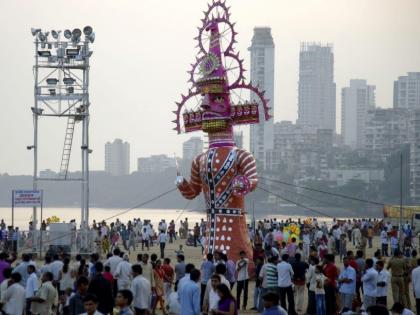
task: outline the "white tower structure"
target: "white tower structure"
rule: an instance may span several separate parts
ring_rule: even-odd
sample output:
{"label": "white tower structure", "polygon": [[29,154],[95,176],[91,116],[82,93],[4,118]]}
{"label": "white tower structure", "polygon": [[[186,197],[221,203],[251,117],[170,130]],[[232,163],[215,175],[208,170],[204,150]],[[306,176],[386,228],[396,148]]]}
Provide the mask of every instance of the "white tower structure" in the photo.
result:
{"label": "white tower structure", "polygon": [[[92,52],[89,47],[95,38],[95,34],[90,26],[86,26],[82,31],[77,28],[72,31],[66,29],[63,33],[55,30],[45,32],[40,29],[31,28],[31,32],[35,39],[35,64],[33,68],[34,76],[34,104],[31,108],[33,116],[34,126],[33,145],[26,147],[33,150],[34,156],[33,188],[37,190],[39,182],[43,180],[64,181],[81,181],[81,229],[87,229],[89,220],[89,161],[88,157],[91,152],[89,148],[89,109],[90,105],[89,96],[89,62]],[[38,154],[39,150],[38,133],[39,118],[43,116],[62,119],[66,119],[66,128],[59,172],[57,178],[41,178],[38,173]],[[82,133],[81,158],[82,169],[80,178],[68,178],[68,169],[71,155],[74,132],[77,124],[81,124]],[[34,229],[37,230],[37,209],[33,208],[33,219]],[[38,245],[33,242],[34,248]]]}

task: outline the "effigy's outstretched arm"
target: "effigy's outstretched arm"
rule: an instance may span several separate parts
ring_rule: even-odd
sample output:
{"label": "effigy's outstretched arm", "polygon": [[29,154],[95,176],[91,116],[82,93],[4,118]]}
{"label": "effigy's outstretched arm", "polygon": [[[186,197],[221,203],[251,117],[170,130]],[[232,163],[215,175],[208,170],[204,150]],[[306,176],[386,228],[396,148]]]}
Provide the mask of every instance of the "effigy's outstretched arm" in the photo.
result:
{"label": "effigy's outstretched arm", "polygon": [[191,168],[191,176],[190,181],[186,180],[183,176],[177,176],[176,183],[177,186],[183,197],[189,200],[193,199],[200,194],[200,193],[202,189],[202,185],[201,180],[199,174],[199,157],[197,157],[193,160]]}
{"label": "effigy's outstretched arm", "polygon": [[233,181],[234,193],[237,195],[245,195],[250,192],[254,190],[257,186],[258,182],[258,177],[257,173],[256,162],[254,158],[251,153],[245,150],[239,150],[237,158],[239,169],[238,167],[238,171],[239,175],[235,177]]}

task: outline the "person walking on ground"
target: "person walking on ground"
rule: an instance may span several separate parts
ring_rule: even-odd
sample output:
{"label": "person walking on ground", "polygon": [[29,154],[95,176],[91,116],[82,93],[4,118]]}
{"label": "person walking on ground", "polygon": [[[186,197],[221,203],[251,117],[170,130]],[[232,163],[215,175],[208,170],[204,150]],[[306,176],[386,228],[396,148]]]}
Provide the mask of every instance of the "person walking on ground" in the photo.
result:
{"label": "person walking on ground", "polygon": [[219,299],[217,310],[212,309],[210,315],[238,315],[238,311],[237,304],[235,300],[230,291],[229,287],[224,284],[219,284],[217,287],[217,294],[219,295],[220,301]]}
{"label": "person walking on ground", "polygon": [[372,259],[368,258],[367,260],[366,258],[366,269],[365,273],[362,277],[363,289],[364,290],[363,301],[364,308],[366,309],[370,306],[376,304],[377,290],[378,277],[378,273],[374,268]]}
{"label": "person walking on ground", "polygon": [[182,279],[185,275],[185,266],[186,268],[185,261],[185,256],[182,254],[178,254],[177,257],[177,263],[175,266],[175,290],[176,292],[178,288],[178,284],[181,278]]}
{"label": "person walking on ground", "polygon": [[194,243],[194,247],[197,247],[197,242],[199,241],[200,235],[200,227],[198,223],[197,222],[193,229],[193,235]]}
{"label": "person walking on ground", "polygon": [[383,306],[387,307],[387,303],[388,285],[390,280],[390,276],[389,272],[385,269],[384,268],[384,263],[381,259],[376,262],[376,269],[378,273],[377,292],[376,304],[385,305]]}
{"label": "person walking on ground", "polygon": [[[280,297],[281,305],[284,309],[287,309],[289,314],[296,315],[295,306],[294,296],[292,286],[292,278],[294,274],[292,267],[288,262],[289,256],[288,254],[284,254],[280,263],[277,264],[278,284],[278,288]],[[287,297],[287,302],[288,306],[286,308],[286,295]]]}
{"label": "person walking on ground", "polygon": [[248,299],[248,283],[249,279],[248,272],[249,261],[246,255],[245,251],[241,251],[240,254],[240,258],[237,262],[236,264],[237,280],[237,297],[236,302],[238,303],[238,307],[239,309],[241,297],[242,292],[243,290],[243,300],[242,309],[245,310],[246,308],[247,303]]}
{"label": "person walking on ground", "polygon": [[112,286],[110,282],[103,277],[102,272],[104,271],[104,267],[102,262],[95,262],[95,268],[96,272],[91,281],[88,288],[88,294],[94,294],[98,299],[98,310],[102,313],[106,315],[112,313],[114,302],[113,304],[113,299]]}
{"label": "person walking on ground", "polygon": [[316,299],[315,295],[316,279],[315,269],[316,267],[319,263],[319,259],[316,257],[311,257],[310,259],[310,263],[307,274],[306,279],[307,279],[308,295],[308,302],[306,314],[311,315],[315,315],[316,313]]}
{"label": "person walking on ground", "polygon": [[118,291],[116,296],[115,303],[120,309],[119,314],[117,315],[134,315],[131,309],[130,310],[130,306],[133,300],[133,295],[131,291],[126,289]]}
{"label": "person walking on ground", "polygon": [[25,309],[26,302],[25,297],[25,288],[20,284],[22,276],[18,273],[13,273],[9,281],[9,285],[2,297],[1,300],[3,304],[3,311],[8,315],[22,315]]}
{"label": "person walking on ground", "polygon": [[208,253],[206,257],[206,260],[203,261],[200,268],[201,274],[201,289],[200,304],[201,308],[203,305],[203,301],[208,281],[209,281],[215,270],[215,267],[213,261],[213,254],[209,253]]}
{"label": "person walking on ground", "polygon": [[165,258],[162,267],[163,272],[164,270],[164,279],[163,277],[164,284],[164,288],[165,300],[169,302],[169,297],[172,291],[172,284],[174,280],[174,270],[172,266],[170,265],[171,261],[169,258]]}
{"label": "person walking on ground", "polygon": [[326,313],[326,302],[325,295],[326,293],[324,287],[325,277],[322,271],[322,267],[318,264],[315,268],[315,288],[316,310],[316,314],[319,315],[332,314],[334,313]]}
{"label": "person walking on ground", "polygon": [[356,289],[356,272],[354,268],[349,265],[349,258],[344,256],[343,261],[344,266],[340,274],[338,279],[339,289],[341,304],[341,309],[347,308],[352,310],[352,304]]}
{"label": "person walking on ground", "polygon": [[387,268],[391,270],[391,286],[393,298],[394,303],[398,302],[404,305],[407,305],[406,296],[404,289],[404,273],[406,273],[407,268],[407,264],[401,253],[399,249],[395,249],[393,253],[394,254],[388,263]]}
{"label": "person walking on ground", "polygon": [[179,289],[178,293],[178,297],[180,305],[180,314],[185,315],[200,315],[201,311],[200,310],[200,292],[199,294],[200,288],[198,283],[200,276],[200,271],[194,268],[190,273],[190,279],[183,284]]}
{"label": "person walking on ground", "polygon": [[[71,296],[69,300],[69,315],[77,315],[83,313],[84,309],[87,313],[87,311],[84,305],[84,300],[86,296],[87,298],[87,292],[89,284],[89,280],[86,277],[82,276],[78,278],[76,285],[77,289],[76,293]],[[92,307],[91,302],[95,304],[96,304],[95,310],[96,312],[97,305],[98,303],[96,295],[95,297],[95,301],[89,301],[90,310]]]}
{"label": "person walking on ground", "polygon": [[132,265],[129,261],[129,255],[125,254],[122,261],[118,264],[113,277],[117,279],[117,284],[118,290],[129,289],[131,280],[132,271],[131,269]]}
{"label": "person walking on ground", "polygon": [[272,292],[270,292],[263,296],[264,307],[264,311],[261,315],[287,315],[287,311],[284,310],[279,304],[279,296]]}
{"label": "person walking on ground", "polygon": [[420,258],[418,259],[417,260],[417,266],[412,272],[412,277],[413,293],[415,298],[416,306],[416,310],[417,314],[420,314]]}
{"label": "person walking on ground", "polygon": [[131,285],[131,291],[134,297],[133,304],[134,309],[136,315],[150,315],[149,311],[151,306],[151,298],[152,294],[151,285],[149,281],[142,274],[142,268],[140,264],[136,264],[132,266],[132,273],[133,279]]}
{"label": "person walking on ground", "polygon": [[294,297],[297,311],[300,312],[303,310],[304,296],[305,286],[306,282],[305,275],[309,267],[309,265],[301,260],[301,254],[296,252],[295,256],[295,260],[291,264],[294,273],[293,275],[294,293]]}
{"label": "person walking on ground", "polygon": [[35,274],[36,269],[34,265],[28,265],[27,270],[29,276],[28,277],[25,290],[26,306],[26,314],[30,314],[31,297],[32,298],[33,298],[38,290],[39,285],[38,280],[36,273]]}
{"label": "person walking on ground", "polygon": [[381,232],[380,235],[381,247],[381,251],[383,256],[388,257],[388,239],[389,239],[387,231],[387,227],[384,227]]}
{"label": "person walking on ground", "polygon": [[335,258],[333,254],[327,254],[325,258],[325,263],[323,269],[324,274],[326,278],[324,284],[325,294],[326,314],[335,314],[337,308],[336,301],[336,291],[338,274],[338,270],[334,262]]}
{"label": "person walking on ground", "polygon": [[164,253],[167,240],[167,235],[165,231],[163,230],[161,230],[158,236],[158,240],[160,247],[160,255],[161,259],[163,259],[165,258],[165,254]]}
{"label": "person walking on ground", "polygon": [[273,292],[278,293],[278,282],[277,263],[278,257],[269,257],[266,263],[263,265],[259,274],[259,278],[261,282],[260,299],[258,306],[258,311],[261,312],[263,311],[263,301],[262,297],[269,292]]}
{"label": "person walking on ground", "polygon": [[216,274],[213,274],[209,280],[211,285],[209,290],[205,290],[205,294],[203,298],[203,302],[202,311],[204,315],[209,314],[210,310],[217,309],[218,303],[220,299],[219,295],[217,293],[217,288],[220,283],[221,283],[221,279],[220,275]]}
{"label": "person walking on ground", "polygon": [[57,291],[52,282],[54,277],[51,272],[47,272],[42,275],[42,284],[38,290],[36,296],[31,298],[31,314],[36,315],[50,315],[54,314],[55,307],[57,299]]}
{"label": "person walking on ground", "polygon": [[153,267],[151,263],[147,261],[149,260],[149,254],[143,254],[142,257],[140,264],[142,268],[142,273],[145,278],[150,282],[153,291],[155,288],[155,284]]}

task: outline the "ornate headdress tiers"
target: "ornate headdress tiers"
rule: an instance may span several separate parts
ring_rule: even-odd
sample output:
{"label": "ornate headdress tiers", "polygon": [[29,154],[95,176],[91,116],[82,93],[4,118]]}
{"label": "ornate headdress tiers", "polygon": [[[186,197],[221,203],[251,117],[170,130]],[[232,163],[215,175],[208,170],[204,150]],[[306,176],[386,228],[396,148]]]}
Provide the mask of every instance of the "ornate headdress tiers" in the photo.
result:
{"label": "ornate headdress tiers", "polygon": [[[177,103],[176,118],[173,122],[177,125],[174,129],[179,133],[201,130],[211,133],[227,130],[234,125],[259,123],[259,104],[263,107],[265,120],[270,119],[268,101],[264,97],[264,93],[250,83],[244,83],[244,69],[239,54],[234,54],[233,45],[237,42],[235,38],[237,34],[234,30],[234,24],[229,21],[230,14],[229,9],[223,1],[213,1],[208,7],[204,17],[197,37],[199,52],[189,74],[192,86],[186,96],[182,95],[181,101]],[[240,101],[236,104],[232,104],[231,93],[241,98],[243,90],[251,91],[253,96],[252,101]],[[188,111],[186,104],[196,102]],[[184,106],[185,108],[181,115],[181,111]]]}

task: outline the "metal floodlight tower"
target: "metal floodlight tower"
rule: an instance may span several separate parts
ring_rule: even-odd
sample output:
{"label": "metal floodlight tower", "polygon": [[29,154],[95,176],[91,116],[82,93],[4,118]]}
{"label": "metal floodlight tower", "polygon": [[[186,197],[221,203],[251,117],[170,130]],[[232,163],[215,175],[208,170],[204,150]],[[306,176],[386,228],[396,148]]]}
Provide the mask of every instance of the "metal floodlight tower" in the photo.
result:
{"label": "metal floodlight tower", "polygon": [[[89,155],[90,151],[89,146],[89,62],[92,52],[89,46],[92,42],[95,35],[91,27],[87,25],[84,39],[79,28],[74,29],[72,33],[67,29],[63,32],[56,30],[51,31],[51,38],[49,38],[50,32],[45,32],[37,28],[32,28],[31,32],[35,39],[34,92],[34,104],[31,108],[34,122],[34,142],[32,146],[34,157],[33,188],[37,190],[39,181],[51,180],[56,181],[81,181],[81,229],[87,229],[89,221]],[[52,118],[67,118],[67,125],[64,137],[64,142],[59,170],[57,178],[41,178],[38,173],[38,125],[40,116]],[[68,177],[68,171],[76,122],[82,124],[82,135],[81,158],[82,166],[80,178]],[[36,206],[33,210],[33,220],[34,230],[37,231],[37,211]],[[34,232],[33,246],[37,246]]]}

